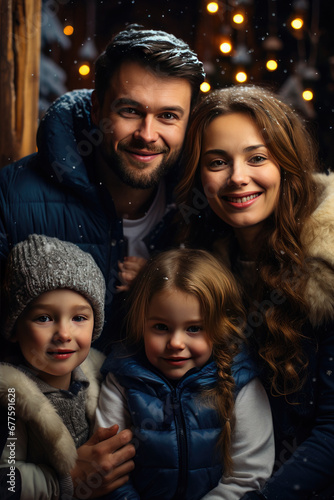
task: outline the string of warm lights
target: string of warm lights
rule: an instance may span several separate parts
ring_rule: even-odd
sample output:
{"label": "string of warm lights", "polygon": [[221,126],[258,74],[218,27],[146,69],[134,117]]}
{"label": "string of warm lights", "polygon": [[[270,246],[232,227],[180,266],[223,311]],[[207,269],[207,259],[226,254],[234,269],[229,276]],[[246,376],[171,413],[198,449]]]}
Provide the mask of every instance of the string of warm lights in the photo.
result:
{"label": "string of warm lights", "polygon": [[[254,26],[250,26],[253,20],[252,15],[255,0],[225,0],[213,1],[203,0],[205,9],[203,9],[204,15],[211,16],[216,22],[211,25],[216,27],[217,35],[214,39],[224,64],[224,58],[228,58],[230,66],[234,67],[233,79],[237,83],[243,83],[249,80],[252,67],[252,47],[247,46],[246,33]],[[291,12],[284,25],[290,31],[292,35],[300,44],[307,41],[309,45],[317,44],[317,33],[319,29],[315,16],[312,16],[313,21],[312,31],[307,25],[307,12],[310,8],[308,0],[294,0],[291,4]],[[261,44],[267,55],[264,67],[268,73],[275,73],[283,63],[279,53],[283,47],[283,42],[277,34],[277,14],[276,10],[278,6],[276,0],[268,0],[268,33]],[[302,98],[306,101],[312,101],[314,94],[312,87],[301,89]],[[202,92],[207,92],[211,89],[210,72],[208,72],[209,76],[201,88]],[[314,67],[314,56],[313,60],[304,71],[309,70],[308,74],[312,73],[316,80],[317,71]],[[312,0],[312,11],[319,11],[319,0]],[[218,60],[208,64],[212,69]],[[295,64],[299,71],[303,64]]]}
{"label": "string of warm lights", "polygon": [[[255,0],[221,0],[215,1],[203,0],[205,8],[202,12],[210,18],[215,20],[214,25],[218,34],[213,37],[217,45],[216,49],[220,56],[223,65],[228,62],[229,66],[233,68],[232,80],[237,83],[245,83],[252,79],[252,69],[254,65],[253,56],[254,51],[247,37],[248,32],[254,29],[252,13],[254,9]],[[279,54],[283,46],[283,42],[277,34],[277,14],[278,2],[274,0],[268,0],[268,32],[266,38],[261,42],[267,58],[263,61],[263,69],[273,75],[282,66],[283,62]],[[313,1],[313,9],[317,8],[319,0],[294,0],[291,4],[291,14],[286,20],[286,27],[299,42],[303,41],[310,34],[307,25],[307,11],[309,1]],[[87,77],[91,70],[91,59],[81,57],[81,62],[78,66],[78,71],[81,77]],[[302,98],[306,101],[313,100],[314,90],[309,86],[301,90]],[[201,87],[202,92],[209,92],[213,84],[210,80],[210,72],[207,71],[208,77]],[[69,37],[74,35],[75,27],[68,22],[63,29],[65,35]],[[318,27],[313,25],[310,40],[311,45]],[[313,76],[317,74],[313,61],[311,65]],[[213,54],[211,67],[217,64]],[[317,22],[313,20],[313,24]]]}

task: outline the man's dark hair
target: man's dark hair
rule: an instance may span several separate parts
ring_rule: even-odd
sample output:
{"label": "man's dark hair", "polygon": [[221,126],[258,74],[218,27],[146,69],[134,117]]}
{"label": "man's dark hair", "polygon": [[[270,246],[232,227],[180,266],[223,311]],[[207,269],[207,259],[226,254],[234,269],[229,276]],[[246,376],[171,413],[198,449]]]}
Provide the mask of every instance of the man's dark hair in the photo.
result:
{"label": "man's dark hair", "polygon": [[190,83],[192,90],[192,103],[194,103],[198,97],[200,84],[203,82],[205,75],[203,65],[199,60],[197,56],[183,40],[177,38],[173,35],[163,31],[147,30],[137,25],[131,25],[125,30],[114,36],[104,51],[98,58],[95,64],[95,87],[100,104],[103,103],[106,90],[109,86],[111,78],[123,62],[128,61],[136,62],[145,66],[153,72],[162,75],[179,78],[183,78]]}

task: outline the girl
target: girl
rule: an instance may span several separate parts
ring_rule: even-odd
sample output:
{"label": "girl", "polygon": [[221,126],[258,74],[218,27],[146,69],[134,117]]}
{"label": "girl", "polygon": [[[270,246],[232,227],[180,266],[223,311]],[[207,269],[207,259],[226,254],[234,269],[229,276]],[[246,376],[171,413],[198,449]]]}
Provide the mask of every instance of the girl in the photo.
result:
{"label": "girl", "polygon": [[276,444],[276,472],[260,492],[250,494],[244,498],[289,499],[332,498],[334,461],[334,380],[332,376],[334,353],[334,175],[316,174],[317,159],[313,142],[303,122],[292,109],[271,92],[255,86],[238,86],[213,92],[198,105],[192,117],[185,150],[186,166],[184,177],[178,187],[181,212],[188,245],[203,246],[214,251],[228,265],[243,286],[244,298],[248,307],[248,331],[255,359],[262,372],[261,377],[270,398],[273,414]]}
{"label": "girl", "polygon": [[274,453],[270,411],[265,393],[245,352],[236,355],[243,340],[241,330],[244,320],[244,313],[238,289],[231,274],[219,264],[216,259],[204,251],[178,249],[162,253],[151,259],[134,281],[129,297],[129,311],[127,319],[128,347],[111,353],[101,371],[108,375],[102,386],[96,422],[102,427],[116,421],[123,427],[133,427],[137,449],[132,484],[118,490],[112,498],[126,499],[177,499],[188,500],[221,498],[238,499],[246,491],[258,488],[271,473]]}

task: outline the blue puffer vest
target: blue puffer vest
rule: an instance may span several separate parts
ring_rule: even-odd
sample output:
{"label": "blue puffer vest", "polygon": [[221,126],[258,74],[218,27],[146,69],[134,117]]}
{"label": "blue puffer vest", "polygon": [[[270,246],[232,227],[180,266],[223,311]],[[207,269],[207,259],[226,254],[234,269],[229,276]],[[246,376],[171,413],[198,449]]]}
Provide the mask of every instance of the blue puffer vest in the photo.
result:
{"label": "blue puffer vest", "polygon": [[[222,476],[223,468],[219,451],[216,445],[222,426],[216,410],[206,405],[200,395],[205,388],[213,387],[217,380],[217,365],[212,361],[199,370],[193,368],[174,386],[158,372],[153,371],[152,367],[142,356],[120,357],[115,355],[107,359],[102,369],[103,374],[111,371],[126,390],[128,407],[131,414],[136,447],[135,468],[132,478],[132,482],[138,496],[131,490],[130,484],[115,493],[114,498],[131,498],[169,500],[194,500],[202,498],[205,494],[217,485]],[[245,353],[240,353],[235,360],[233,371],[236,384],[236,395],[244,385],[256,376],[252,362]]]}

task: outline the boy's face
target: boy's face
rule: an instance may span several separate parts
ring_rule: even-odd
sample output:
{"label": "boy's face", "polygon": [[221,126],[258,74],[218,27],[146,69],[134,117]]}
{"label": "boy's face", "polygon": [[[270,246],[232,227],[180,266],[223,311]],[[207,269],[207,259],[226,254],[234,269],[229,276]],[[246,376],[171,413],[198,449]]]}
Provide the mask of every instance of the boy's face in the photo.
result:
{"label": "boy's face", "polygon": [[149,305],[144,334],[145,353],[151,364],[162,372],[167,378],[176,380],[180,378],[193,368],[201,368],[210,359],[212,352],[212,343],[209,339],[204,326],[199,300],[194,296],[176,289],[172,290],[162,291],[154,295]]}
{"label": "boy's face", "polygon": [[50,385],[60,389],[68,389],[71,381],[71,373],[73,369],[83,362],[89,353],[94,325],[94,315],[92,307],[82,295],[74,291],[66,289],[58,289],[43,294],[30,303],[18,319],[13,340],[18,342],[22,353],[29,366],[38,370],[38,377]]}

